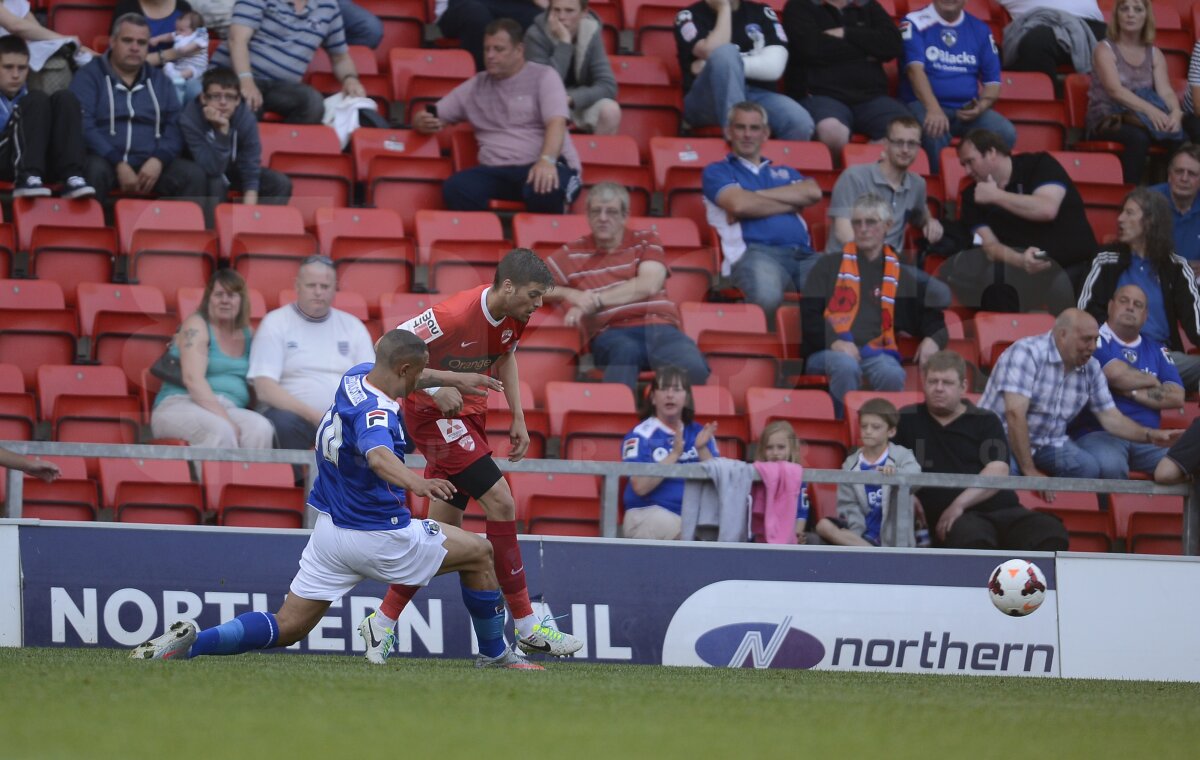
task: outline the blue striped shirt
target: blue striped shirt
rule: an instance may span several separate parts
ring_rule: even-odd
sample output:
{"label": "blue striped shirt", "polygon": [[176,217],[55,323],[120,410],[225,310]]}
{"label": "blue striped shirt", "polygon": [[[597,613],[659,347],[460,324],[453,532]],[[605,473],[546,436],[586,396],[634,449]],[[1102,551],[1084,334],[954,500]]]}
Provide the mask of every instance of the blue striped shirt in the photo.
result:
{"label": "blue striped shirt", "polygon": [[[237,0],[233,7],[231,22],[255,30],[248,44],[252,72],[258,80],[301,82],[318,46],[324,47],[331,56],[348,53],[343,21],[337,0],[309,0],[301,11],[297,12],[292,0]],[[232,67],[227,41],[222,43],[212,57],[213,66]]]}

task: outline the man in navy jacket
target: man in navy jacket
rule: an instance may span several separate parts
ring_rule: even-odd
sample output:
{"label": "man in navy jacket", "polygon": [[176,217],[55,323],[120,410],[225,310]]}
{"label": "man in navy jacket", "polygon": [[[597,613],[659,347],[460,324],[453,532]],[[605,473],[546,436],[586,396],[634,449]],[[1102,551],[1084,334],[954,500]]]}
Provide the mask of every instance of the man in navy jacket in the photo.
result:
{"label": "man in navy jacket", "polygon": [[99,199],[107,203],[109,193],[116,189],[123,192],[198,199],[204,195],[206,187],[205,173],[196,164],[180,157],[183,144],[179,126],[180,104],[171,82],[162,71],[145,63],[150,33],[146,18],[130,12],[114,21],[108,54],[97,57],[76,73],[70,88],[80,101],[83,117],[83,133],[88,152],[84,174]]}

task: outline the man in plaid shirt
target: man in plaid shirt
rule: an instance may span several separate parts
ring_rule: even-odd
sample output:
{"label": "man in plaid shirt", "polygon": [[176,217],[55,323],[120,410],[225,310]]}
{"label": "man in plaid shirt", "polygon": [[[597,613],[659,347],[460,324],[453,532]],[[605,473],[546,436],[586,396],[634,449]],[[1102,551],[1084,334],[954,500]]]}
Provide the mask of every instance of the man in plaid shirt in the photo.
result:
{"label": "man in plaid shirt", "polygon": [[1093,355],[1099,335],[1099,326],[1093,317],[1079,309],[1067,309],[1061,313],[1050,332],[1020,339],[1003,352],[994,369],[980,403],[981,407],[995,412],[1004,423],[1014,461],[1014,474],[1037,477],[1045,475],[1096,479],[1101,473],[1097,459],[1070,440],[1067,434],[1067,424],[1087,405],[1105,431],[1123,439],[1166,446],[1179,437],[1180,431],[1166,431],[1146,427],[1129,419],[1117,409],[1100,365]]}

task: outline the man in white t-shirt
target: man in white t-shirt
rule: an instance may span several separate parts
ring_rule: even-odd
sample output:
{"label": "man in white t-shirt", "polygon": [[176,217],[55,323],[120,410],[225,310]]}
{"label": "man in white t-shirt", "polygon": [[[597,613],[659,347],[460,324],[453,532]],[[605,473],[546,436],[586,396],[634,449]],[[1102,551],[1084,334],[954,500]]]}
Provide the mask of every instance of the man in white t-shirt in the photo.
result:
{"label": "man in white t-shirt", "polygon": [[297,300],[266,314],[253,339],[247,376],[254,387],[260,412],[274,423],[278,448],[307,449],[313,446],[317,427],[333,399],[342,374],[359,363],[373,361],[374,352],[369,334],[358,317],[331,307],[337,284],[333,261],[323,256],[312,256],[302,261],[295,284]]}

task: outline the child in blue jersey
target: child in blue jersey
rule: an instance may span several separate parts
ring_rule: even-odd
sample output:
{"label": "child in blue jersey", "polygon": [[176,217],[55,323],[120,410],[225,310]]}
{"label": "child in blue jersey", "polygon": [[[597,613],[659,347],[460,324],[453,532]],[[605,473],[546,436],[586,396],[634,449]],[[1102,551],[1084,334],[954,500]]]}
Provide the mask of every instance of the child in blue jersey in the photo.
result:
{"label": "child in blue jersey", "polygon": [[[800,441],[791,424],[783,420],[776,420],[767,424],[763,429],[756,452],[757,461],[776,462],[784,461],[800,464]],[[806,530],[809,513],[809,503],[806,485],[802,483],[797,505],[795,532],[798,544],[807,544]]]}
{"label": "child in blue jersey", "polygon": [[133,649],[133,659],[184,659],[202,655],[228,655],[293,644],[309,633],[323,617],[329,606],[367,577],[381,582],[425,586],[438,574],[459,571],[463,597],[479,641],[478,667],[541,669],[510,648],[504,638],[504,604],[494,572],[491,545],[480,536],[431,520],[411,520],[406,493],[452,499],[456,488],[446,480],[422,478],[405,466],[403,457],[409,445],[400,422],[397,398],[403,398],[419,386],[484,382],[479,374],[450,379],[454,373],[431,373],[423,380],[429,353],[423,341],[411,332],[393,329],[376,344],[376,363],[356,365],[343,376],[332,405],[318,428],[316,457],[318,474],[308,502],[320,514],[284,603],[277,613],[249,612],[214,628],[198,631],[191,621],[174,622],[164,634]]}
{"label": "child in blue jersey", "polygon": [[[837,502],[839,514],[837,518],[823,518],[818,522],[816,532],[826,543],[850,546],[915,546],[915,520],[902,525],[898,524],[895,495],[891,486],[872,484],[839,484]],[[893,404],[885,399],[876,398],[866,401],[859,412],[859,424],[862,447],[845,459],[843,470],[877,471],[885,475],[922,472],[910,449],[891,442],[899,422],[899,413]],[[914,497],[914,512],[918,508]]]}
{"label": "child in blue jersey", "polygon": [[[718,455],[714,439],[717,423],[699,424],[694,420],[694,401],[686,369],[668,365],[658,369],[648,395],[639,411],[645,419],[625,437],[622,449],[622,461],[663,464],[692,463],[707,460]],[[681,510],[684,487],[683,479],[642,476],[632,476],[624,491],[625,516],[623,529],[624,537],[677,540],[681,530]]]}

